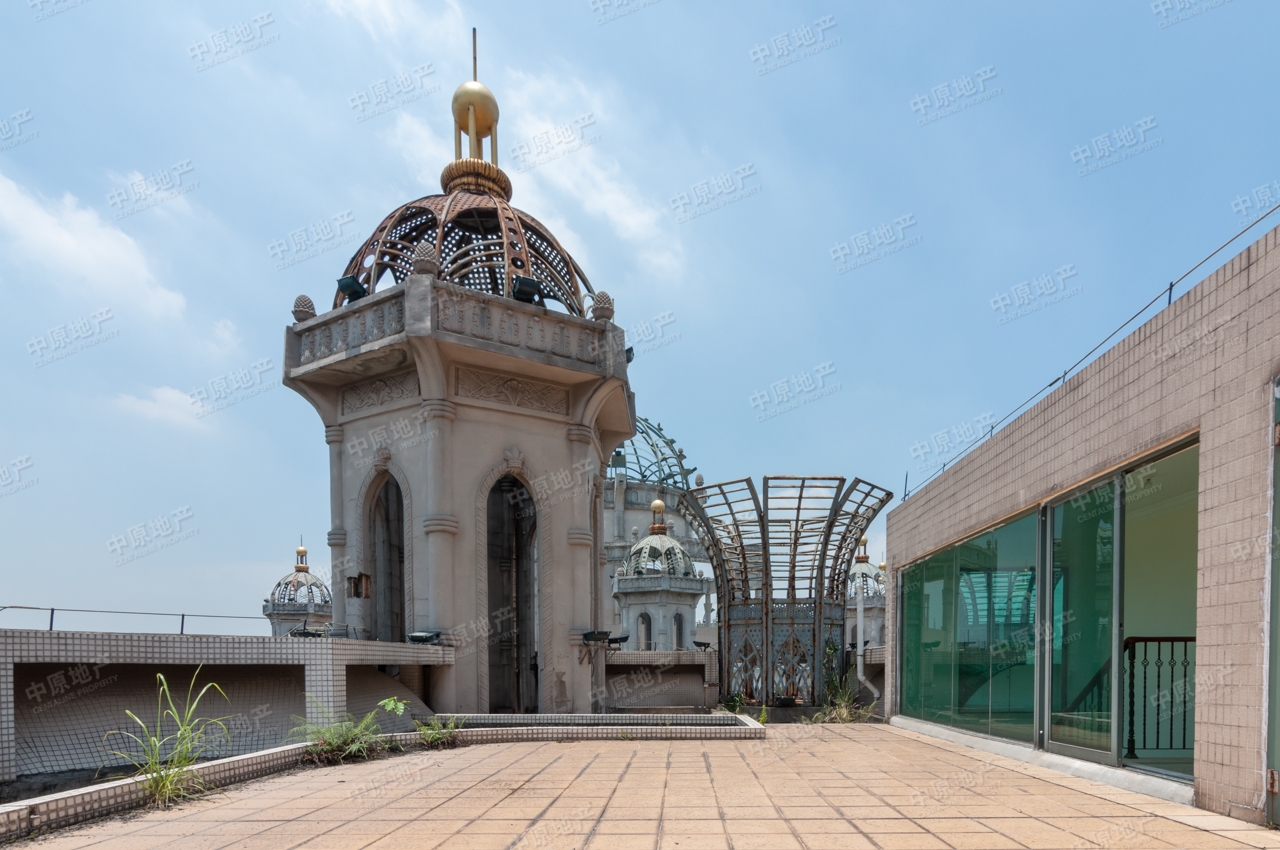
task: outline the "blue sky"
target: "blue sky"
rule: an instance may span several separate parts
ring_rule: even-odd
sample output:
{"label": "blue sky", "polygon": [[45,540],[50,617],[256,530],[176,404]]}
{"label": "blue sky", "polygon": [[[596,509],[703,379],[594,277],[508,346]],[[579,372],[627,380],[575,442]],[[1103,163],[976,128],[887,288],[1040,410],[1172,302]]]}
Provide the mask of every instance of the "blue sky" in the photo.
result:
{"label": "blue sky", "polygon": [[[306,292],[323,310],[349,257],[388,211],[439,188],[438,174],[452,155],[449,95],[470,73],[470,27],[480,28],[479,74],[501,103],[500,160],[515,185],[513,203],[547,224],[618,307],[617,320],[640,352],[630,370],[639,413],[662,424],[710,481],[771,473],[859,475],[901,494],[904,472],[915,482],[990,413],[997,419],[1076,359],[1280,193],[1273,38],[1280,29],[1280,5],[1251,0],[843,4],[819,2],[444,3],[355,0],[140,4],[8,0],[0,19],[0,328],[0,390],[0,525],[5,604],[255,615],[302,534],[327,575],[327,451],[315,412],[279,382],[283,332],[294,297]],[[65,627],[123,624],[67,614]],[[0,626],[41,621],[5,611]],[[140,524],[153,541],[129,541]],[[208,396],[204,417],[189,394]],[[871,549],[883,549],[881,519]]]}

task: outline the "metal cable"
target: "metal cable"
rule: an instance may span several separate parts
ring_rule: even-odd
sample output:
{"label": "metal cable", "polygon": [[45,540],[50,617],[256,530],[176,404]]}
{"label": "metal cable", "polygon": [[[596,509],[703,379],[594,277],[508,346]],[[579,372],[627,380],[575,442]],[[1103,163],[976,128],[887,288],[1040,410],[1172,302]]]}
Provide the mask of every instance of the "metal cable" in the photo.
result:
{"label": "metal cable", "polygon": [[[1145,312],[1162,297],[1167,296],[1171,305],[1173,288],[1214,256],[1280,208],[1277,204],[1249,224],[1161,290],[1156,296],[1067,369],[1060,375],[1038,390],[1003,417],[989,426],[985,435],[980,435],[961,448],[938,468],[931,473],[917,486],[917,490],[945,470],[947,466],[966,454],[969,449],[993,435],[995,428],[1008,420],[1038,398],[1047,390],[1066,380],[1070,374],[1117,334]],[[904,482],[904,501],[911,495]]]}

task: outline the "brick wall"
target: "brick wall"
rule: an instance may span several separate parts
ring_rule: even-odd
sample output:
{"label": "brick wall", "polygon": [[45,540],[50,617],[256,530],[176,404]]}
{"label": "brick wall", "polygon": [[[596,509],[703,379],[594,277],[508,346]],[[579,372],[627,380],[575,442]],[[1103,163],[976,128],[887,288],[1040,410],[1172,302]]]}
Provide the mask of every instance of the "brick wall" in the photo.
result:
{"label": "brick wall", "polygon": [[[1265,720],[1270,548],[1272,382],[1280,372],[1280,255],[1277,228],[1227,263],[888,514],[889,622],[897,624],[897,583],[901,567],[1004,518],[1052,499],[1078,484],[1121,466],[1183,436],[1198,433],[1200,444],[1197,663],[1215,684],[1196,694],[1196,802],[1202,808],[1255,821],[1264,819]],[[896,661],[888,665],[886,704],[897,705]],[[896,628],[888,629],[890,658],[897,659]]]}

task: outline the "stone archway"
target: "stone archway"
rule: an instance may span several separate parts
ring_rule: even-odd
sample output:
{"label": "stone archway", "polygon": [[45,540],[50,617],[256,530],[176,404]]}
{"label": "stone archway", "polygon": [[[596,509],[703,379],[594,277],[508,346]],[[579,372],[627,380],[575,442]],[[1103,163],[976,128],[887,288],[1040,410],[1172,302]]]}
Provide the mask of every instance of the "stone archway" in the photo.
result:
{"label": "stone archway", "polygon": [[538,641],[538,581],[537,512],[528,490],[513,475],[505,475],[492,486],[487,498],[487,611],[482,613],[488,618],[488,653],[480,662],[488,666],[488,705],[481,708],[492,713],[530,713],[539,711]]}
{"label": "stone archway", "polygon": [[403,494],[394,476],[388,475],[375,492],[371,501],[366,521],[366,563],[370,569],[372,578],[371,633],[373,638],[380,641],[401,642],[406,641],[406,542]]}

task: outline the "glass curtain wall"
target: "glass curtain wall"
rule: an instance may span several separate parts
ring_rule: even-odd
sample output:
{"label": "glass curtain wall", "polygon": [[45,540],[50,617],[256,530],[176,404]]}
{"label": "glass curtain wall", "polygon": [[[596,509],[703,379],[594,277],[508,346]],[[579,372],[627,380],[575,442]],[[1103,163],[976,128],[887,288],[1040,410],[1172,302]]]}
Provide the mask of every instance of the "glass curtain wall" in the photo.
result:
{"label": "glass curtain wall", "polygon": [[965,730],[1031,742],[1033,736],[1036,515],[1032,514],[934,555],[904,570],[901,581],[902,631],[902,713]]}
{"label": "glass curtain wall", "polygon": [[[1081,757],[1179,776],[1193,776],[1196,675],[1196,577],[1198,550],[1198,446],[1192,445],[1125,469],[1061,502],[939,552],[903,570],[901,581],[901,713],[976,733],[1030,742]],[[1046,730],[1042,742],[1036,735],[1035,711],[1041,710]],[[1036,669],[1036,633],[1042,637],[1041,671]]]}

